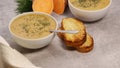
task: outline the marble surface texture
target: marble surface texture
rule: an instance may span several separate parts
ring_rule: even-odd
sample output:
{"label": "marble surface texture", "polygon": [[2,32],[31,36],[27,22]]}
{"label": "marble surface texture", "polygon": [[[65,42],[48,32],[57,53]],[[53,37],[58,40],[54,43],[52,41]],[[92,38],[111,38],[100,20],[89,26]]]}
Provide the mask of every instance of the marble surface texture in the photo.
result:
{"label": "marble surface texture", "polygon": [[[83,23],[86,25],[87,31],[88,32],[93,36],[94,40],[94,48],[91,52],[87,53],[79,53],[78,51],[74,50],[70,50],[66,49],[64,43],[56,36],[52,42],[46,47],[40,49],[34,50],[24,49],[26,48],[21,47],[17,44],[15,42],[11,37],[11,36],[8,29],[9,22],[13,17],[17,15],[15,11],[16,7],[17,7],[15,1],[16,0],[0,0],[0,35],[4,37],[12,47],[16,49],[23,54],[34,64],[38,66],[40,66],[44,68],[120,68],[120,0],[113,0],[112,5],[106,16],[101,20],[96,22],[90,23]],[[74,17],[69,10],[69,8],[68,8],[63,15],[58,15],[54,13],[51,14],[57,19],[57,20],[60,25],[62,18],[70,17]]]}

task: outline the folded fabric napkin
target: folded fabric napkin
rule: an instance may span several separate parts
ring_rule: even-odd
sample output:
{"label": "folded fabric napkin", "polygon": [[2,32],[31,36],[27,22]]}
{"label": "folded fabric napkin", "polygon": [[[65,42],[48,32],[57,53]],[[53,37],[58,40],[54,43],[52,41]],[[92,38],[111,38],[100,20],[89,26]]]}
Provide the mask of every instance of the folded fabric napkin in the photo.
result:
{"label": "folded fabric napkin", "polygon": [[8,43],[0,36],[0,68],[40,68],[42,67],[37,67],[30,62],[26,57],[16,50],[10,47]]}

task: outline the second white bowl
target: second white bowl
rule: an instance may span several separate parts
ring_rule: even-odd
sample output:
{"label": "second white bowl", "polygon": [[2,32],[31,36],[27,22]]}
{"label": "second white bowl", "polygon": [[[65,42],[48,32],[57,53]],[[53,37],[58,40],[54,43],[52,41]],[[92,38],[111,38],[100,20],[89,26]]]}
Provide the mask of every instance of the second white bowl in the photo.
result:
{"label": "second white bowl", "polygon": [[77,18],[84,21],[88,21],[89,22],[98,20],[104,17],[107,13],[110,6],[112,2],[112,0],[110,0],[110,2],[105,8],[98,10],[88,11],[90,10],[85,10],[77,8],[71,4],[70,0],[68,0],[69,6],[70,9],[73,15]]}

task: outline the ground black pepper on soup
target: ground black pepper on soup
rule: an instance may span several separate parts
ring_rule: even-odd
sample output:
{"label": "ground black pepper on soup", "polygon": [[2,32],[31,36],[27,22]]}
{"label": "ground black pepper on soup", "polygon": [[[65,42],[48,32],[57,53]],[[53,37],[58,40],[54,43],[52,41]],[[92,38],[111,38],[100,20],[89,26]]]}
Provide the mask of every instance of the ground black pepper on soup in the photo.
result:
{"label": "ground black pepper on soup", "polygon": [[110,2],[110,0],[70,0],[71,4],[72,4],[76,7],[80,9],[89,10],[98,10],[103,8],[107,6]]}
{"label": "ground black pepper on soup", "polygon": [[56,22],[50,17],[44,14],[26,14],[28,15],[24,15],[19,17],[12,22],[10,28],[12,32],[21,37],[28,39],[35,39],[42,38],[52,33],[48,30],[54,30],[56,27]]}

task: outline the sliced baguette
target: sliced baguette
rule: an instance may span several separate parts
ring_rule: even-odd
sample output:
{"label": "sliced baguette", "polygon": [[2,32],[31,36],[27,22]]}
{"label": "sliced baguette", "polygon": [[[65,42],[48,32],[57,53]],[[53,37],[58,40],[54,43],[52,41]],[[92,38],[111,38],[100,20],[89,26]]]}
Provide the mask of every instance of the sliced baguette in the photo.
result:
{"label": "sliced baguette", "polygon": [[[58,37],[63,40],[64,38],[63,33],[59,33],[61,32],[57,33]],[[60,28],[59,26],[58,30],[62,30],[61,26]]]}
{"label": "sliced baguette", "polygon": [[[75,34],[66,34],[68,33],[63,34],[64,38],[64,40],[72,43],[78,43],[83,41],[86,36],[86,30],[84,24],[80,21],[76,19],[72,18],[65,18],[64,20],[63,18],[62,25],[63,30],[79,30],[79,32]],[[82,44],[82,43],[81,42],[81,44]]]}
{"label": "sliced baguette", "polygon": [[92,37],[88,34],[87,33],[86,40],[82,45],[76,47],[77,50],[84,53],[88,52],[92,50],[94,46],[93,43],[94,45],[94,41]]}
{"label": "sliced baguette", "polygon": [[82,45],[86,40],[86,36],[83,38],[84,39],[79,42],[75,42],[65,41],[65,42],[67,46],[71,46],[76,47]]}
{"label": "sliced baguette", "polygon": [[84,24],[80,21],[73,18],[66,18],[64,19],[63,19],[61,27],[60,26],[59,30],[78,30],[80,31],[76,34],[72,34],[62,33],[58,33],[59,38],[60,38],[64,41],[67,46],[75,48],[80,52],[84,53],[88,52],[92,50],[94,46],[92,45],[94,45],[94,41],[92,37],[88,34],[87,35],[86,30]]}

